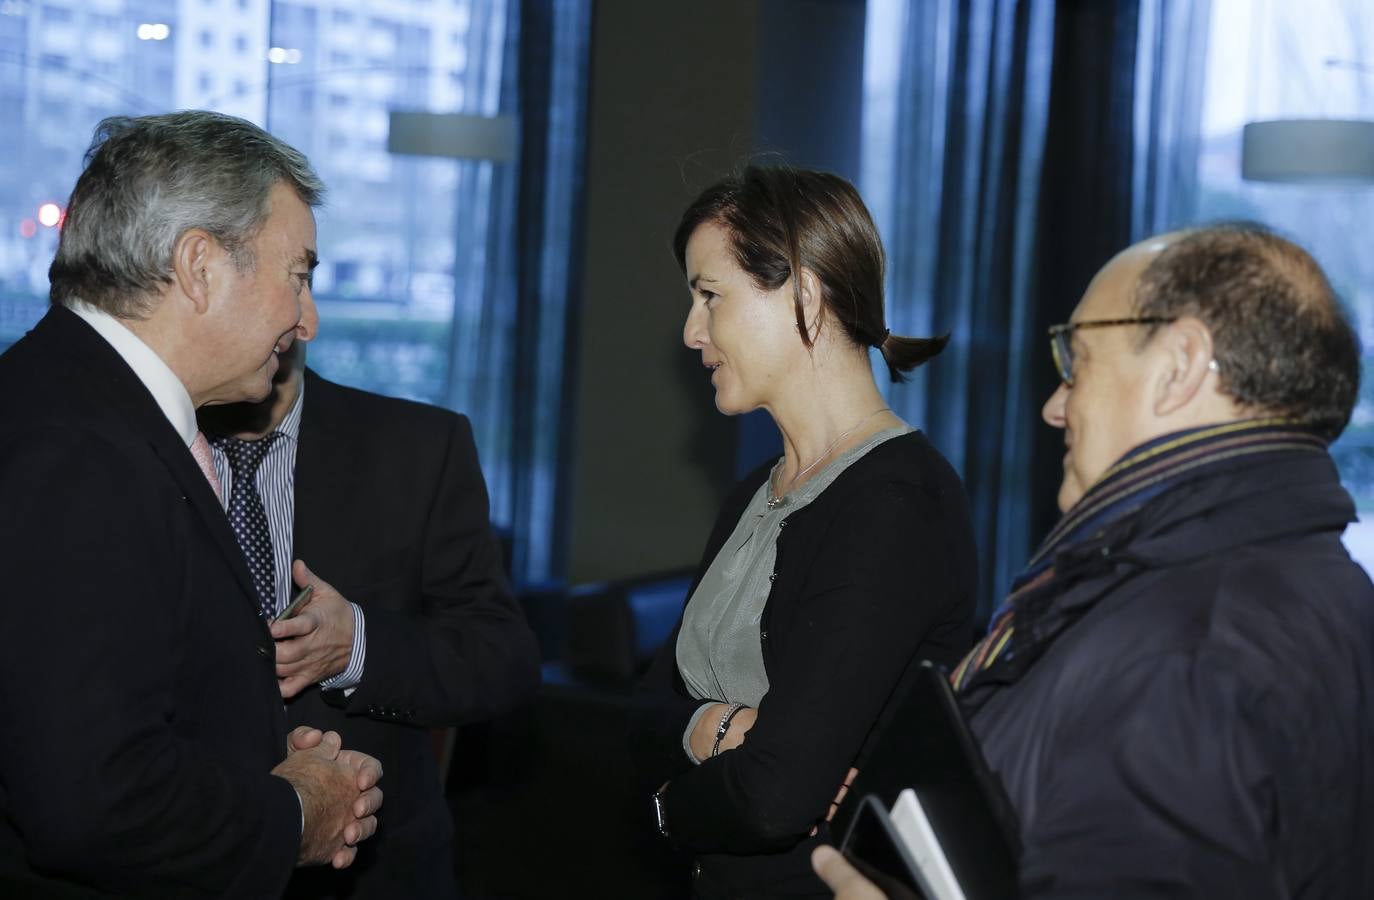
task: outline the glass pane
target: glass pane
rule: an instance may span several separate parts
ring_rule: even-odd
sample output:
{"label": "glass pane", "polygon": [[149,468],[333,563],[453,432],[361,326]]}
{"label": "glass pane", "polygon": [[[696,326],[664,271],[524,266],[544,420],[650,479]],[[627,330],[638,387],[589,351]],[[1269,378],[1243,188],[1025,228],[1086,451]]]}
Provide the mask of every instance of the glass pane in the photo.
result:
{"label": "glass pane", "polygon": [[329,188],[326,206],[317,212],[321,263],[314,280],[323,324],[310,352],[311,365],[329,378],[382,393],[446,405],[471,413],[498,523],[511,522],[509,392],[515,305],[500,300],[512,287],[493,262],[512,242],[513,168],[479,160],[396,156],[387,150],[390,110],[496,116],[508,86],[506,0],[457,0],[407,5],[324,0],[0,0],[0,240],[0,351],[40,319],[47,305],[47,270],[57,243],[61,214],[96,123],[107,115],[156,113],[181,108],[209,108],[240,116],[265,126],[309,155]]}
{"label": "glass pane", "polygon": [[[309,350],[310,364],[329,378],[382,393],[442,404],[447,401],[450,330],[455,304],[455,208],[485,223],[488,200],[479,183],[462,170],[482,164],[392,155],[387,148],[390,109],[449,113],[468,110],[479,98],[469,91],[470,4],[433,4],[407,9],[377,4],[338,5],[301,0],[272,3],[268,74],[267,126],[308,155],[330,189],[326,205],[318,214],[320,264],[314,281],[321,317],[321,333]],[[482,287],[480,272],[463,287]]]}
{"label": "glass pane", "polygon": [[[503,45],[475,27],[468,0],[395,10],[385,5],[311,2],[132,0],[0,0],[0,168],[0,349],[10,344],[40,317],[46,305],[47,269],[56,245],[61,212],[96,122],[107,115],[152,113],[181,108],[211,108],[263,124],[308,154],[329,186],[329,204],[318,213],[321,265],[315,277],[324,328],[311,353],[311,363],[332,378],[380,392],[442,403],[448,398],[450,329],[455,303],[455,211],[461,210],[463,241],[461,309],[476,309],[482,296],[490,181],[489,163],[392,156],[386,148],[389,109],[484,112],[495,103],[491,72],[501,73]],[[504,3],[483,3],[483,22]]]}
{"label": "glass pane", "polygon": [[1374,359],[1374,259],[1361,240],[1374,213],[1374,189],[1367,187],[1321,187],[1241,181],[1241,129],[1246,122],[1282,118],[1374,118],[1374,11],[1365,0],[1314,0],[1301,4],[1244,0],[1213,0],[1199,173],[1199,214],[1202,219],[1239,218],[1263,221],[1298,241],[1317,257],[1354,318],[1364,344],[1364,375],[1360,399],[1351,424],[1331,451],[1365,521],[1353,524],[1346,532],[1346,545],[1368,571],[1374,564],[1374,386],[1370,364]]}

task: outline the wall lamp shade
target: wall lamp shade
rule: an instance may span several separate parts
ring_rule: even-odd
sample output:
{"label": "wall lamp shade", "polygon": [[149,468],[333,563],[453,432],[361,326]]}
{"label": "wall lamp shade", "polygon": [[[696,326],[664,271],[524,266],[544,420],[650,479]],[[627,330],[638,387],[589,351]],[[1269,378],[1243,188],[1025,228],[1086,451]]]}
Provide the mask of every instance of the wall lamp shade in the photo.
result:
{"label": "wall lamp shade", "polygon": [[1243,127],[1241,176],[1246,180],[1258,181],[1319,184],[1374,182],[1374,121],[1325,119],[1286,119],[1248,123]]}
{"label": "wall lamp shade", "polygon": [[517,151],[517,132],[515,119],[511,116],[490,117],[458,114],[438,114],[422,112],[390,110],[387,150],[394,154],[430,156],[508,162],[514,159]]}

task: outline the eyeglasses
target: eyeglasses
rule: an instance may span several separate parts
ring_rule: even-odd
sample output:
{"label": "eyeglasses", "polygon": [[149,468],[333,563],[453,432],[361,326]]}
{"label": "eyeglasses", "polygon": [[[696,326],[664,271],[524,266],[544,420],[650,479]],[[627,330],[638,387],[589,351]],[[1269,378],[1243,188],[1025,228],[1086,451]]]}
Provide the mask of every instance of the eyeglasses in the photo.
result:
{"label": "eyeglasses", "polygon": [[1071,343],[1072,334],[1075,330],[1133,325],[1147,325],[1166,324],[1175,321],[1177,317],[1153,317],[1144,317],[1081,321],[1051,326],[1048,331],[1051,342],[1052,355],[1061,380],[1068,387],[1073,387],[1073,359]]}

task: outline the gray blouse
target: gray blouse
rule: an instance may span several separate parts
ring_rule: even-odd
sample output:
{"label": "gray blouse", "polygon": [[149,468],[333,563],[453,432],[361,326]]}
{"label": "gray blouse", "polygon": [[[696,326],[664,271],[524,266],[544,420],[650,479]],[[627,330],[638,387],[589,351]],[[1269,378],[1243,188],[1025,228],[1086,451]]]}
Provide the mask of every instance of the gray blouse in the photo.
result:
{"label": "gray blouse", "polygon": [[687,604],[676,644],[676,661],[689,694],[705,701],[687,723],[682,743],[689,760],[700,762],[690,749],[690,735],[710,702],[725,702],[757,707],[769,687],[763,663],[760,630],[761,618],[770,590],[776,555],[776,541],[782,520],[815,499],[848,467],[882,442],[909,433],[914,429],[904,425],[880,431],[836,458],[771,509],[768,502],[771,479],[765,480],[747,506],[736,527],[709,566]]}

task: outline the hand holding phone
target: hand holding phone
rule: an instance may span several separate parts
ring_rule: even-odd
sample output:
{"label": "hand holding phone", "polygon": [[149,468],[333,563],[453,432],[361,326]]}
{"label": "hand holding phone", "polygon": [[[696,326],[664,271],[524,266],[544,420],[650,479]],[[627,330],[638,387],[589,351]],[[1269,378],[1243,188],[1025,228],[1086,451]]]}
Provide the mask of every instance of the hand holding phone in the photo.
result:
{"label": "hand holding phone", "polygon": [[295,616],[299,611],[308,601],[314,589],[314,584],[306,584],[296,595],[291,601],[273,621],[287,620]]}
{"label": "hand holding phone", "polygon": [[878,797],[868,794],[861,801],[839,849],[845,858],[865,877],[874,883],[891,900],[938,900],[946,896],[933,890]]}

